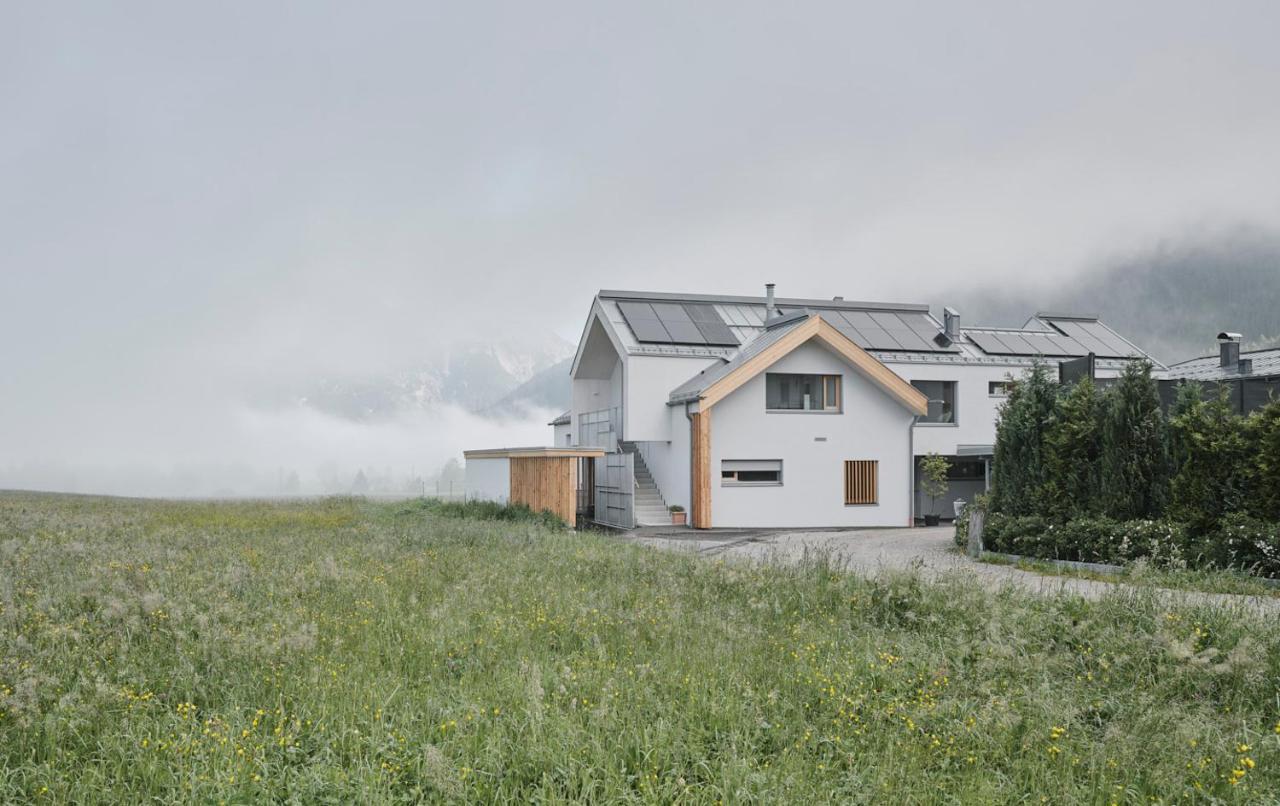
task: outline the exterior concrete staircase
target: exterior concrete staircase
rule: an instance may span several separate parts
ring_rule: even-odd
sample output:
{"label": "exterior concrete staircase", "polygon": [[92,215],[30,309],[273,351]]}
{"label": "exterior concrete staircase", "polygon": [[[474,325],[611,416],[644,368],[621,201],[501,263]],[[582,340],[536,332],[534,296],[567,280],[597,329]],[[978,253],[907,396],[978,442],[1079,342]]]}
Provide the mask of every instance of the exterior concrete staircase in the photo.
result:
{"label": "exterior concrete staircase", "polygon": [[635,444],[631,442],[621,442],[620,446],[623,452],[632,454],[635,484],[634,499],[634,515],[637,526],[658,526],[671,524],[671,517],[661,493]]}

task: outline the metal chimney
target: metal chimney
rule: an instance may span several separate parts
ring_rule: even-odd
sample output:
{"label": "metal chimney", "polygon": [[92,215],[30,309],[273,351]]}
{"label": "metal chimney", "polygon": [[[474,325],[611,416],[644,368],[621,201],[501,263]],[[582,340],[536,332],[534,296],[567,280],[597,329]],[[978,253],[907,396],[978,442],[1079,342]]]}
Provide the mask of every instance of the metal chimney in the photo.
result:
{"label": "metal chimney", "polygon": [[956,310],[950,307],[944,307],[944,333],[951,342],[956,342],[959,338],[960,316]]}
{"label": "metal chimney", "polygon": [[1222,332],[1217,335],[1220,346],[1220,366],[1235,368],[1239,361],[1241,333]]}
{"label": "metal chimney", "polygon": [[776,315],[775,296],[775,283],[766,283],[766,321],[773,319]]}

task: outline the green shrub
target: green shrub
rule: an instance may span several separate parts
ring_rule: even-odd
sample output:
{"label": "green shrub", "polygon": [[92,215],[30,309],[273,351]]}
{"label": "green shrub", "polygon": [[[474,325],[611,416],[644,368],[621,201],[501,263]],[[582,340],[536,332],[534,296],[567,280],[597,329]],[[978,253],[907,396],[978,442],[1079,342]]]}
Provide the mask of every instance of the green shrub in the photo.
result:
{"label": "green shrub", "polygon": [[1242,570],[1260,576],[1271,578],[1280,577],[1280,523],[1263,521],[1244,513],[1233,513],[1224,517],[1212,541],[1217,563],[1223,567]]}
{"label": "green shrub", "polygon": [[440,516],[487,521],[501,521],[534,523],[553,528],[566,528],[565,522],[549,511],[536,512],[525,504],[503,504],[491,501],[470,500],[462,502],[427,499],[421,507]]}
{"label": "green shrub", "polygon": [[[1044,540],[1044,534],[1048,527],[1047,521],[1039,516],[1010,516],[1003,513],[990,513],[984,527],[983,542],[990,550],[1014,554],[1024,554]],[[1042,556],[1036,553],[1028,556]]]}
{"label": "green shrub", "polygon": [[1013,518],[995,514],[989,517],[996,527],[994,535],[984,541],[995,550],[1033,558],[1116,564],[1125,564],[1142,558],[1164,567],[1184,567],[1188,540],[1186,526],[1166,520],[1145,520],[1119,521],[1104,517],[1081,518],[1058,524],[1033,516]]}

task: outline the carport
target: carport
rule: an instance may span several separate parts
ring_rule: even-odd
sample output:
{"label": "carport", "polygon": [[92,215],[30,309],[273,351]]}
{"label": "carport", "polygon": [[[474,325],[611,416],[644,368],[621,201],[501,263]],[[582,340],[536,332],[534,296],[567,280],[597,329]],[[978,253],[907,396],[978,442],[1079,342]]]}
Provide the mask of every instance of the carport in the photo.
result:
{"label": "carport", "polygon": [[591,448],[524,447],[464,451],[467,499],[526,505],[532,510],[551,512],[571,526],[576,526],[579,515],[591,516],[593,464],[596,459],[605,455],[603,449]]}

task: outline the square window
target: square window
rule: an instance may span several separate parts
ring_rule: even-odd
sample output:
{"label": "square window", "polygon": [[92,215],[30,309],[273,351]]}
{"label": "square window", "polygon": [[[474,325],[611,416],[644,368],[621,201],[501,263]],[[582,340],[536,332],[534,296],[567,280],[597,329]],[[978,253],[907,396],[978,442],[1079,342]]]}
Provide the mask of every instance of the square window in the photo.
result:
{"label": "square window", "polygon": [[957,423],[955,406],[957,381],[914,380],[910,383],[928,397],[928,413],[919,419],[918,423],[935,424],[953,424]]}

